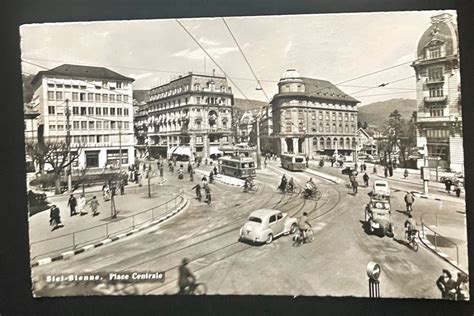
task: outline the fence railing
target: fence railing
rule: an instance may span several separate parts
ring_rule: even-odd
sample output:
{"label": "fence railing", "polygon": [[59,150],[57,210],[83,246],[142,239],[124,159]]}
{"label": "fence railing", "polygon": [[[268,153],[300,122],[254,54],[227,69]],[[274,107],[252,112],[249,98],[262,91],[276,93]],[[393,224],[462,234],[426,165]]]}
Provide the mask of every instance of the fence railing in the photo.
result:
{"label": "fence railing", "polygon": [[435,226],[438,226],[438,213],[425,213],[421,215],[420,219],[422,227],[422,232],[424,237],[425,236],[426,238],[425,229],[430,231],[433,234],[434,238],[434,242],[435,250],[438,250],[438,243],[439,241],[443,241],[454,246],[456,250],[456,261],[458,266],[460,265],[459,260],[459,248],[457,244],[449,239],[443,236],[428,226],[423,220],[424,216],[430,215],[434,215],[435,217]]}
{"label": "fence railing", "polygon": [[[156,219],[167,216],[175,210],[180,205],[185,201],[183,189],[171,199],[158,205],[135,214],[112,221],[104,224],[98,225],[59,236],[31,242],[30,245],[31,261],[45,255],[57,252],[69,250],[73,250],[82,245],[103,239],[112,238],[117,235],[130,231],[148,222],[152,222]],[[47,248],[47,251],[36,249]]]}

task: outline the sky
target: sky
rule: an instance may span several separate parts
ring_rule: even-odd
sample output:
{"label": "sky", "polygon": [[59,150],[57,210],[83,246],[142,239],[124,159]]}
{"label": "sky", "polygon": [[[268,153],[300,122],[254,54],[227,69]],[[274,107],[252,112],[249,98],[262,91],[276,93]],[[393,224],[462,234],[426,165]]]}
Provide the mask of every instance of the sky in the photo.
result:
{"label": "sky", "polygon": [[[190,71],[209,74],[215,69],[217,75],[224,75],[219,66],[231,80],[227,82],[233,87],[234,97],[267,101],[265,94],[271,99],[277,92],[277,83],[286,69],[296,69],[302,76],[327,80],[338,86],[341,90],[359,100],[361,105],[396,98],[415,98],[415,73],[409,63],[415,60],[418,41],[430,24],[430,17],[443,12],[449,12],[456,18],[456,11],[413,11],[407,12],[267,16],[257,17],[224,17],[264,90],[256,90],[257,83],[221,17],[192,19],[179,19],[179,21],[205,49],[218,65],[214,63],[174,19],[67,23],[31,24],[20,26],[22,58],[22,71],[26,74],[35,74],[39,71],[56,67],[64,63],[106,67],[121,74],[135,79],[134,89],[148,89],[167,82]],[[361,76],[401,64],[403,65],[355,80],[350,80]],[[374,88],[383,83],[390,83],[385,87]]]}

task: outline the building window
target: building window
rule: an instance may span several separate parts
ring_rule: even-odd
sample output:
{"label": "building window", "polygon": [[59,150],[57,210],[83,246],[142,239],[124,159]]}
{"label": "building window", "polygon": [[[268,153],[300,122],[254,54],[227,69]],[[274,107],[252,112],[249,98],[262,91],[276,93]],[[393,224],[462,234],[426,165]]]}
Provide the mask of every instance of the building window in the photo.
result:
{"label": "building window", "polygon": [[124,110],[124,115],[127,116],[129,115],[129,110],[130,109],[126,108]]}
{"label": "building window", "polygon": [[110,108],[110,114],[111,116],[115,116],[115,108]]}
{"label": "building window", "polygon": [[56,125],[50,124],[49,126],[49,130],[56,130]]}
{"label": "building window", "polygon": [[81,121],[81,129],[83,130],[87,130],[87,122],[85,121]]}
{"label": "building window", "polygon": [[330,131],[330,127],[329,123],[326,123],[325,129],[326,133],[329,133]]}
{"label": "building window", "polygon": [[336,133],[337,132],[336,128],[336,124],[334,122],[332,125],[332,129],[333,133]]}
{"label": "building window", "polygon": [[111,94],[110,96],[109,94],[109,102],[115,102],[115,95]]}
{"label": "building window", "polygon": [[55,107],[53,106],[48,106],[48,114],[55,114]]}
{"label": "building window", "polygon": [[93,115],[94,113],[94,108],[92,107],[88,107],[88,115]]}
{"label": "building window", "polygon": [[199,104],[201,103],[201,97],[197,96],[199,97],[196,97],[196,103]]}
{"label": "building window", "polygon": [[344,117],[344,118],[347,123],[348,119],[348,114],[346,113]]}
{"label": "building window", "polygon": [[93,130],[94,128],[94,121],[89,121],[88,124],[89,130]]}
{"label": "building window", "polygon": [[101,108],[100,107],[96,107],[95,110],[95,114],[97,115],[101,115]]}
{"label": "building window", "polygon": [[86,152],[86,166],[89,167],[98,167],[99,165],[99,152],[97,151],[93,151],[95,152]]}
{"label": "building window", "polygon": [[93,135],[89,135],[89,143],[95,143],[96,139],[97,138]]}
{"label": "building window", "polygon": [[73,129],[79,129],[79,121],[73,121]]}
{"label": "building window", "polygon": [[79,113],[79,108],[77,107],[73,107],[73,115],[78,115]]}
{"label": "building window", "polygon": [[130,125],[129,126],[129,122],[123,122],[124,124],[124,129],[129,129]]}
{"label": "building window", "polygon": [[88,140],[87,136],[83,135],[82,137],[81,135],[81,141],[83,144],[87,144],[87,138]]}
{"label": "building window", "polygon": [[101,94],[97,93],[95,95],[95,101],[97,102],[101,102]]}
{"label": "building window", "polygon": [[73,139],[73,143],[79,144],[80,142],[80,136],[74,136]]}
{"label": "building window", "polygon": [[336,114],[334,113],[332,113],[332,120],[335,121],[336,119]]}
{"label": "building window", "polygon": [[122,95],[117,95],[117,102],[120,102],[121,104],[122,100]]}
{"label": "building window", "polygon": [[126,150],[122,150],[120,156],[120,150],[116,149],[112,150],[107,150],[107,164],[112,165],[118,165],[119,163],[120,157],[122,161],[122,164],[128,164],[128,151]]}
{"label": "building window", "polygon": [[80,101],[86,101],[86,93],[80,93]]}
{"label": "building window", "polygon": [[107,103],[108,101],[108,95],[106,94],[102,94],[102,102]]}
{"label": "building window", "polygon": [[349,133],[349,127],[346,123],[345,128],[345,132],[348,133]]}
{"label": "building window", "polygon": [[341,121],[342,121],[342,115],[340,112],[338,115],[338,120]]}
{"label": "building window", "polygon": [[63,93],[60,91],[56,91],[56,100],[62,100],[63,98]]}
{"label": "building window", "polygon": [[102,136],[101,135],[97,135],[96,137],[96,141],[97,143],[101,143],[102,140]]}
{"label": "building window", "polygon": [[323,118],[322,112],[319,112],[319,120],[322,120]]}
{"label": "building window", "polygon": [[428,50],[428,59],[433,59],[442,57],[441,54],[441,48],[440,46],[436,46],[434,47],[429,47]]}
{"label": "building window", "polygon": [[57,126],[58,131],[59,130],[63,130],[64,129],[64,125],[60,125],[62,124],[58,125]]}
{"label": "building window", "polygon": [[441,85],[437,85],[429,88],[429,96],[432,97],[442,97],[443,95],[443,86]]}
{"label": "building window", "polygon": [[436,80],[442,80],[443,76],[443,68],[441,67],[435,67],[433,68],[429,68],[428,71],[428,79],[431,80],[435,81]]}
{"label": "building window", "polygon": [[354,122],[354,116],[355,115],[351,114],[351,122]]}
{"label": "building window", "polygon": [[116,129],[117,124],[116,123],[118,122],[114,121],[112,121],[110,122],[111,128],[112,129]]}
{"label": "building window", "polygon": [[103,112],[103,115],[108,115],[108,108],[104,107],[102,108]]}
{"label": "building window", "polygon": [[109,135],[103,135],[103,141],[105,142],[109,142]]}
{"label": "building window", "polygon": [[117,115],[120,115],[121,117],[122,113],[122,108],[117,108]]}
{"label": "building window", "polygon": [[124,95],[123,97],[123,101],[126,103],[130,102],[128,101],[129,99],[128,95]]}
{"label": "building window", "polygon": [[101,121],[97,121],[96,124],[96,129],[102,129],[102,122]]}
{"label": "building window", "polygon": [[79,96],[78,92],[72,92],[72,101],[77,101],[79,100]]}
{"label": "building window", "polygon": [[93,94],[94,93],[88,93],[87,97],[89,102],[90,102],[94,101]]}
{"label": "building window", "polygon": [[104,121],[103,124],[103,128],[106,130],[110,128],[110,122],[108,121]]}
{"label": "building window", "polygon": [[433,117],[439,117],[443,116],[443,108],[439,107],[433,107],[429,109],[430,113],[430,116]]}
{"label": "building window", "polygon": [[329,120],[330,116],[329,118],[329,112],[325,112],[325,120]]}

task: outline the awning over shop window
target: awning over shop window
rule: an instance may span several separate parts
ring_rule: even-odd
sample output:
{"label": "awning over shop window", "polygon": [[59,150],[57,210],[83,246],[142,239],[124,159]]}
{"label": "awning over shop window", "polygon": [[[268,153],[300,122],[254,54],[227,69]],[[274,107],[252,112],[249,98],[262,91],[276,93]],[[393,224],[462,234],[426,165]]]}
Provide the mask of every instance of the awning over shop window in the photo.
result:
{"label": "awning over shop window", "polygon": [[217,146],[210,146],[209,153],[210,155],[214,154],[215,155],[222,154],[222,151],[219,150]]}
{"label": "awning over shop window", "polygon": [[191,148],[187,146],[178,146],[173,153],[173,154],[178,155],[184,155],[190,157],[191,157]]}
{"label": "awning over shop window", "polygon": [[167,153],[168,156],[171,156],[176,149],[177,147],[175,146],[173,147],[168,148]]}

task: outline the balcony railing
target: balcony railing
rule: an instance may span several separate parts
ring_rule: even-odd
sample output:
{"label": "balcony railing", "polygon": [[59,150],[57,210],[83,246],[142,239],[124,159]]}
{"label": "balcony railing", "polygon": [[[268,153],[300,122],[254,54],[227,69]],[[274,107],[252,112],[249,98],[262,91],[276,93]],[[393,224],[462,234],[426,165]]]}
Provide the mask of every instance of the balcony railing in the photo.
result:
{"label": "balcony railing", "polygon": [[440,96],[436,97],[424,97],[424,102],[430,103],[433,102],[433,103],[436,102],[446,102],[447,100],[447,96]]}
{"label": "balcony railing", "polygon": [[444,77],[439,77],[441,78],[427,78],[426,80],[426,84],[428,84],[443,83],[444,81]]}
{"label": "balcony railing", "polygon": [[417,118],[417,122],[421,123],[426,122],[445,122],[450,120],[451,119],[447,116],[438,116],[434,117],[430,116],[418,116]]}

